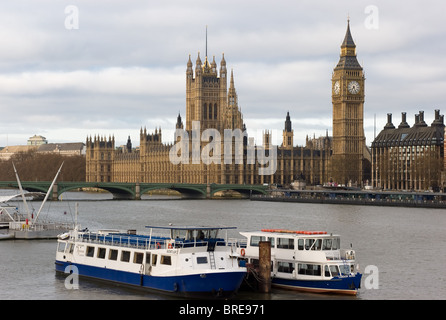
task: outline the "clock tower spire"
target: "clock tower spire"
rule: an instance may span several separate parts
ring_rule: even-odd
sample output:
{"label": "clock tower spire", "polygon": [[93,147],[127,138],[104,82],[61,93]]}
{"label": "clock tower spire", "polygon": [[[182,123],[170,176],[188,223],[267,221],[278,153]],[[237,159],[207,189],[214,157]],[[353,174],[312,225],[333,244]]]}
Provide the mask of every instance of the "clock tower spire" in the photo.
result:
{"label": "clock tower spire", "polygon": [[339,60],[333,72],[332,79],[333,130],[332,180],[337,183],[346,184],[352,183],[361,186],[363,175],[363,164],[365,141],[363,125],[364,103],[364,75],[363,70],[356,57],[356,46],[351,35],[349,19],[345,36],[341,46],[341,51]]}

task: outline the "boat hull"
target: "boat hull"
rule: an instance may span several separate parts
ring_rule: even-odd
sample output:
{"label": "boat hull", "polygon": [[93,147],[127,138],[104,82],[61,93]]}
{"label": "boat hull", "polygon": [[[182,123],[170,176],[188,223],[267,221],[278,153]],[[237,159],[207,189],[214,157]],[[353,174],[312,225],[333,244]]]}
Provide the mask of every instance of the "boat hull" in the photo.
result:
{"label": "boat hull", "polygon": [[236,272],[232,271],[230,272],[220,271],[199,273],[170,276],[155,276],[123,271],[114,269],[101,268],[82,264],[78,264],[61,261],[56,260],[55,264],[56,268],[56,272],[68,274],[76,266],[79,276],[87,277],[137,287],[141,289],[153,290],[177,296],[207,298],[225,298],[230,297],[236,294],[242,282],[246,275],[245,271]]}
{"label": "boat hull", "polygon": [[354,276],[342,277],[336,277],[329,280],[304,280],[294,279],[272,278],[271,285],[275,287],[292,290],[301,291],[320,293],[334,293],[356,295],[361,283],[362,274],[358,273]]}

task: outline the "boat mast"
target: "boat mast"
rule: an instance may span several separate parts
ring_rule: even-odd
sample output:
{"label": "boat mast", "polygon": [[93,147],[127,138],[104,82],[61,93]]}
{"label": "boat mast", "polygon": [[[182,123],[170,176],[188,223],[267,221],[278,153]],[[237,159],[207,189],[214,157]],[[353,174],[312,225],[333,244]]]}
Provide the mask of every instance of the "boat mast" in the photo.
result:
{"label": "boat mast", "polygon": [[12,162],[14,170],[18,184],[22,199],[24,203],[24,207],[25,206],[28,218],[28,220],[31,220],[31,217],[28,205],[27,206],[26,198],[24,194],[23,190],[18,174],[15,166]]}
{"label": "boat mast", "polygon": [[63,165],[63,161],[53,181],[52,182],[51,186],[50,186],[42,203],[36,216],[34,220],[34,224],[36,222],[41,211],[49,195],[60,172]]}

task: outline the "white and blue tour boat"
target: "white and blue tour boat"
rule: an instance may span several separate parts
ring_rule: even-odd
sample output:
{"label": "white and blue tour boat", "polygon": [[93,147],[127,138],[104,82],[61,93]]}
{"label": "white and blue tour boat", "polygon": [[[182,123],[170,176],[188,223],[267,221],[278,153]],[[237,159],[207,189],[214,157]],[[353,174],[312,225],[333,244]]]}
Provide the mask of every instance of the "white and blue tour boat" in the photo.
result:
{"label": "white and blue tour boat", "polygon": [[355,251],[350,249],[340,249],[340,236],[322,231],[298,231],[282,229],[264,229],[260,231],[239,233],[245,237],[239,245],[238,250],[243,259],[251,265],[254,271],[259,259],[259,241],[271,241],[271,287],[313,292],[328,293],[357,294],[361,281],[362,275],[356,262]]}
{"label": "white and blue tour boat", "polygon": [[[227,230],[236,227],[184,227],[168,226],[164,227],[146,226],[151,231],[146,234],[137,234],[135,230],[128,230],[124,232],[113,230],[100,230],[96,232],[91,232],[87,230],[78,230],[77,223],[74,229],[59,236],[55,262],[56,272],[63,273],[77,272],[81,276],[89,277],[180,296],[193,297],[230,297],[236,294],[247,273],[247,268],[239,266],[236,243],[229,243],[227,239]],[[219,231],[226,230],[226,239],[219,237]],[[169,235],[161,235],[160,231],[169,231]]]}

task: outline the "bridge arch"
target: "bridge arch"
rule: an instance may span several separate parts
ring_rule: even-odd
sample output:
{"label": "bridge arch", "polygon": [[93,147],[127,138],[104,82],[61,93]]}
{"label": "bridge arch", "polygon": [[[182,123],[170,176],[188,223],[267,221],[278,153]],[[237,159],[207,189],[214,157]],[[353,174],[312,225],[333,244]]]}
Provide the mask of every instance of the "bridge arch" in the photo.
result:
{"label": "bridge arch", "polygon": [[82,188],[95,188],[103,190],[109,192],[113,195],[113,199],[120,199],[131,200],[136,198],[136,185],[131,183],[101,183],[75,182],[57,182],[57,195],[58,197],[65,192],[75,189]]}
{"label": "bridge arch", "polygon": [[141,183],[140,186],[140,193],[141,195],[152,190],[168,189],[172,190],[177,191],[181,194],[183,198],[206,198],[207,193],[206,190],[206,185],[184,184],[159,183]]}
{"label": "bridge arch", "polygon": [[234,184],[213,184],[212,183],[211,188],[210,196],[214,196],[217,192],[223,191],[227,191],[232,190],[238,192],[243,195],[248,197],[252,194],[267,194],[267,187],[262,185],[250,185],[242,184],[244,185]]}

